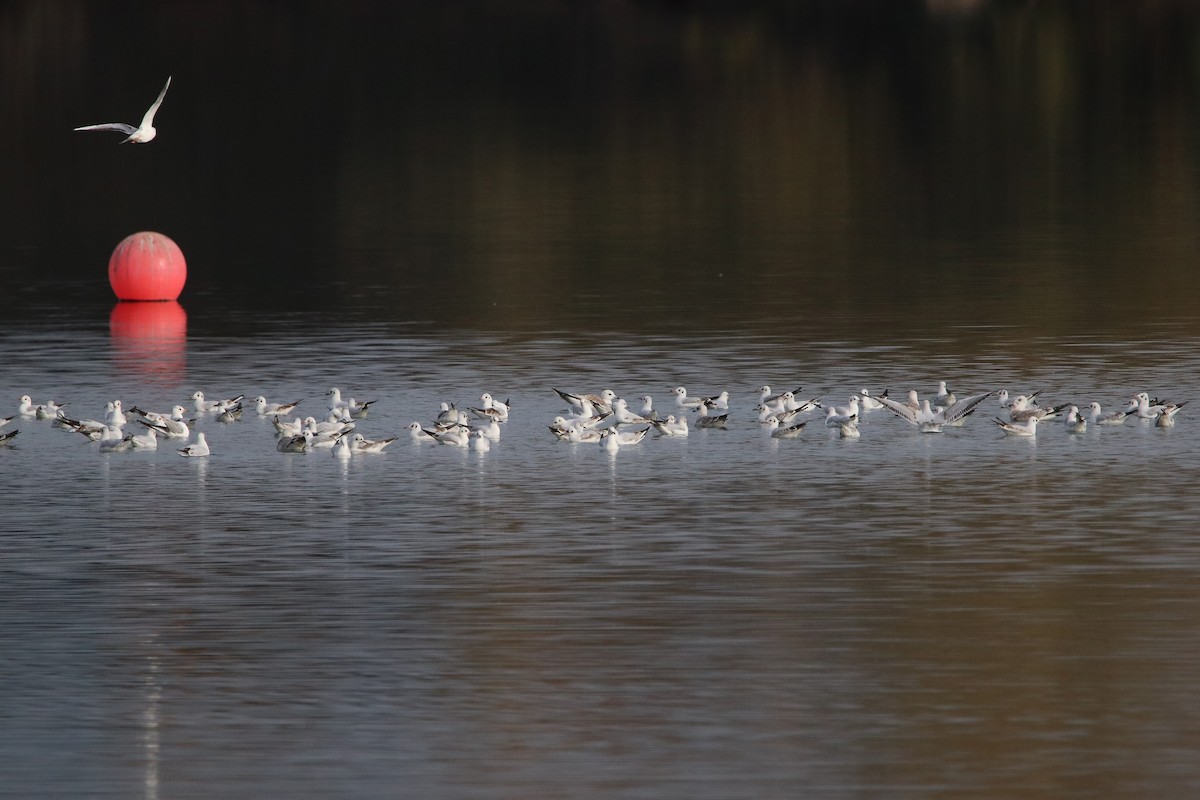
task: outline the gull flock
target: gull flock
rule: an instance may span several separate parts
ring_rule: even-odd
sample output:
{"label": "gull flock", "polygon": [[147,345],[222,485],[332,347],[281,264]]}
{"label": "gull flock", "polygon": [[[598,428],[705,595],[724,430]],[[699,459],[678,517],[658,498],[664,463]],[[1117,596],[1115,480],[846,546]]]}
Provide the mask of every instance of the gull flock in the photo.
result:
{"label": "gull flock", "polygon": [[[924,398],[911,389],[902,401],[864,388],[841,405],[802,394],[802,387],[777,393],[767,384],[759,388],[753,414],[732,412],[728,390],[709,396],[692,396],[684,386],[675,387],[664,409],[656,408],[653,397],[645,394],[630,401],[608,388],[595,393],[553,390],[565,407],[546,424],[551,436],[560,441],[598,445],[610,452],[640,444],[647,439],[687,437],[694,429],[722,430],[733,424],[756,424],[768,440],[799,439],[810,424],[832,430],[843,438],[860,438],[860,421],[868,414],[886,411],[918,433],[935,433],[963,425],[982,408],[992,408],[990,422],[1006,435],[1031,438],[1053,426],[1068,434],[1081,434],[1093,426],[1117,426],[1133,421],[1170,429],[1187,401],[1169,402],[1139,391],[1113,411],[1106,412],[1099,402],[1042,404],[1039,391],[1013,396],[1005,389],[973,393],[959,398],[941,381],[936,392]],[[101,453],[157,450],[162,442],[170,442],[181,457],[205,458],[214,452],[197,422],[208,417],[222,424],[236,424],[247,410],[270,421],[275,431],[275,450],[285,454],[306,454],[324,451],[339,459],[384,452],[400,435],[369,438],[357,429],[375,402],[345,398],[336,386],[327,392],[319,414],[298,415],[303,401],[270,402],[262,395],[247,403],[242,394],[212,401],[200,390],[165,412],[125,406],[119,398],[107,403],[101,419],[72,416],[66,402],[35,403],[29,394],[20,397],[15,416],[0,418],[0,448],[14,445],[21,428],[5,429],[18,420],[40,420],[94,442]],[[478,402],[461,407],[455,402],[443,402],[426,422],[414,421],[406,427],[412,441],[486,452],[501,439],[512,405],[484,392]]]}

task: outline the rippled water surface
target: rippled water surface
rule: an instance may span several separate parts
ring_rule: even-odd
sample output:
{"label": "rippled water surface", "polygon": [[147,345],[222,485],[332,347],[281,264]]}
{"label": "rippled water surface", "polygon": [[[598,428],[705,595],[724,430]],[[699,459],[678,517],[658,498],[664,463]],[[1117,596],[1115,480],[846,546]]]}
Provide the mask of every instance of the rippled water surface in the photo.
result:
{"label": "rippled water surface", "polygon": [[[795,441],[768,440],[752,411],[762,384],[841,404],[860,389],[1041,392],[1043,400],[1119,407],[1138,390],[1176,402],[1200,398],[1200,10],[1194,2],[1023,3],[874,0],[379,3],[11,0],[0,10],[0,417],[15,413],[22,393],[97,419],[111,400],[163,411],[193,394],[266,396],[319,416],[330,387],[374,404],[360,431],[401,438],[380,455],[279,454],[269,419],[198,420],[213,455],[185,460],[175,449],[107,455],[78,435],[26,418],[0,462],[0,797],[178,800],[913,798],[1192,798],[1200,796],[1200,404],[1186,406],[1171,430],[1135,421],[1074,436],[1052,421],[1032,440],[1001,434],[993,397],[961,428],[923,435],[885,411],[865,415],[858,440],[844,440],[815,419]],[[732,393],[729,427],[620,449],[557,442],[546,426],[565,409],[553,389],[651,394],[664,414],[679,384],[696,394]],[[173,237],[187,257],[187,284],[178,304],[115,304],[104,271],[117,242],[142,229]],[[488,454],[411,441],[404,427],[431,419],[442,402],[475,405],[485,391],[512,401],[512,418]],[[169,74],[173,79],[146,146],[74,127],[137,119]]]}
{"label": "rippled water surface", "polygon": [[[319,412],[329,387],[377,402],[358,428],[371,437],[400,434],[410,420],[429,421],[443,399],[470,406],[484,390],[512,400],[512,419],[486,455],[401,438],[382,454],[349,459],[276,453],[273,426],[251,412],[232,425],[200,417],[214,455],[186,460],[165,444],[158,452],[101,455],[93,444],[41,421],[19,420],[17,444],[0,452],[6,499],[3,523],[4,713],[0,749],[13,796],[170,797],[352,796],[565,797],[897,796],[1187,796],[1200,782],[1194,754],[1198,628],[1197,439],[1186,413],[1172,430],[1137,422],[1074,436],[1049,423],[1033,441],[1006,437],[989,421],[1000,407],[990,399],[964,428],[924,436],[884,411],[867,415],[860,440],[843,440],[815,421],[797,441],[766,440],[752,410],[759,384],[804,385],[804,394],[840,401],[862,386],[931,389],[944,377],[966,391],[1043,389],[1049,398],[1116,405],[1136,389],[1196,396],[1197,341],[1147,329],[1144,341],[1025,343],[1071,354],[1067,364],[1029,365],[999,353],[1006,331],[983,331],[978,359],[944,359],[925,339],[879,346],[839,342],[809,343],[811,358],[797,358],[783,337],[610,337],[601,344],[467,332],[401,336],[360,324],[272,325],[258,338],[197,334],[182,340],[132,337],[99,324],[4,332],[4,397],[64,398],[80,416],[100,416],[106,400],[164,408],[202,388],[211,396],[263,393]],[[647,442],[611,455],[594,445],[558,443],[545,427],[564,407],[550,387],[653,394],[665,412],[673,385],[733,393],[730,428]]]}

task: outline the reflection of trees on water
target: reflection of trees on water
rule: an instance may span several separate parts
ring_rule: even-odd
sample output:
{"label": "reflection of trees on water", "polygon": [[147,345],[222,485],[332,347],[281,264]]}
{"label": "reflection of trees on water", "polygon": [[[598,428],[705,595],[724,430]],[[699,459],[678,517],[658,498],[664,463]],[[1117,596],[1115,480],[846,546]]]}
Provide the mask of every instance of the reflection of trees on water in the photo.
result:
{"label": "reflection of trees on water", "polygon": [[[760,316],[841,319],[863,308],[903,308],[899,322],[941,319],[1071,329],[1188,306],[1200,291],[1189,262],[1197,247],[1196,131],[1200,9],[1189,3],[1036,4],[763,2],[726,10],[699,3],[506,4],[497,3],[360,6],[332,13],[322,4],[130,7],[93,14],[87,4],[30,4],[1,12],[2,90],[23,123],[0,139],[44,154],[21,168],[35,202],[3,225],[48,240],[70,219],[78,248],[107,247],[134,228],[159,227],[189,245],[187,254],[270,287],[280,281],[344,282],[325,301],[367,284],[394,295],[395,316],[500,326],[554,326],[594,305],[596,319],[635,329],[651,318],[684,322],[698,314],[731,328]],[[62,110],[56,127],[87,117],[97,92],[113,92],[114,115],[141,98],[168,68],[181,89],[162,113],[165,141],[137,163],[71,141],[42,142],[47,96]],[[118,192],[105,206],[66,190],[81,178],[98,185],[171,186],[164,192]],[[65,158],[62,176],[43,189],[45,164]],[[198,274],[198,289],[228,277]],[[132,38],[150,44],[139,49],[114,46]],[[1156,280],[1130,280],[1151,267]]]}

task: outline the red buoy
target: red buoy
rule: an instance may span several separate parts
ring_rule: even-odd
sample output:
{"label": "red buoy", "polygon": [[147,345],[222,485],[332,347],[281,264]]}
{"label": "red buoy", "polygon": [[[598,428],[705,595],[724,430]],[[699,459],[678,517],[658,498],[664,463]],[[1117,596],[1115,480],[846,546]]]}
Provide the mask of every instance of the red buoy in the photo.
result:
{"label": "red buoy", "polygon": [[110,283],[118,299],[133,301],[174,301],[179,297],[186,281],[186,263],[181,250],[173,240],[163,234],[155,232],[139,232],[126,237],[117,246],[110,257],[109,274]]}

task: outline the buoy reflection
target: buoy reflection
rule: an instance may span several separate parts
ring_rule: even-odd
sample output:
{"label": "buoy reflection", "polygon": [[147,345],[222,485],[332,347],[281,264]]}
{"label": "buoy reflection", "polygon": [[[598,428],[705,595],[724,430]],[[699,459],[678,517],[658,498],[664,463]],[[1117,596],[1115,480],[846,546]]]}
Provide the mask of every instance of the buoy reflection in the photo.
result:
{"label": "buoy reflection", "polygon": [[110,317],[110,331],[114,360],[119,369],[133,373],[151,382],[176,385],[183,380],[186,368],[187,314],[178,301],[145,302],[123,301],[113,307]]}

